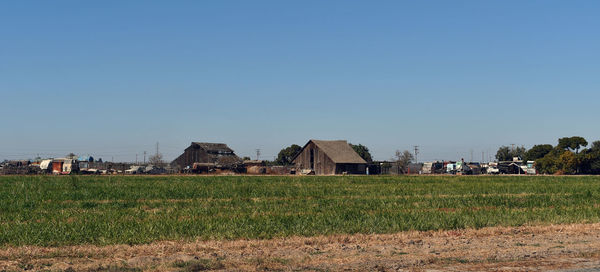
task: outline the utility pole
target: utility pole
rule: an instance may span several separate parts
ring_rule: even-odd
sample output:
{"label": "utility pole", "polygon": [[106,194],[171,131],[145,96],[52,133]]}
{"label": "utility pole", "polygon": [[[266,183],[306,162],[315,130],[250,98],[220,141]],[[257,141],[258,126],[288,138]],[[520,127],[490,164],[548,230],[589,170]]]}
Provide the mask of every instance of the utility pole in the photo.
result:
{"label": "utility pole", "polygon": [[484,151],[482,151],[482,159],[481,163],[484,163]]}
{"label": "utility pole", "polygon": [[256,160],[259,160],[260,152],[261,154],[260,150],[261,149],[256,149]]}
{"label": "utility pole", "polygon": [[159,152],[159,142],[157,142],[156,145],[156,154],[154,155],[158,156]]}
{"label": "utility pole", "polygon": [[414,146],[415,159],[415,163],[418,163],[418,157],[417,157],[419,153],[419,146],[417,145]]}
{"label": "utility pole", "polygon": [[146,156],[147,152],[145,150],[143,153],[143,159],[144,157],[143,161],[144,165],[146,162]]}
{"label": "utility pole", "polygon": [[136,164],[138,163],[138,154],[136,153],[135,165]]}
{"label": "utility pole", "polygon": [[470,149],[470,156],[471,154],[470,158],[470,162],[473,162],[473,149]]}

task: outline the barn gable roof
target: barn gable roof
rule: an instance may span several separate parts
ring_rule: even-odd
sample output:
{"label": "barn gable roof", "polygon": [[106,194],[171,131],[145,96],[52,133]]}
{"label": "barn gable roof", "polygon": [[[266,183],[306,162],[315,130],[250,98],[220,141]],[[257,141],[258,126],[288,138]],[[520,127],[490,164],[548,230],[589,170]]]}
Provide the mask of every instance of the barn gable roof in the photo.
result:
{"label": "barn gable roof", "polygon": [[310,140],[302,149],[299,154],[303,151],[310,142],[312,142],[320,149],[335,163],[343,163],[362,164],[366,164],[367,162],[359,156],[345,140],[334,140],[330,141],[324,140]]}
{"label": "barn gable roof", "polygon": [[226,153],[233,153],[234,151],[225,144],[223,143],[216,143],[196,142],[192,142],[192,146],[198,146],[208,152],[213,151],[211,152]]}

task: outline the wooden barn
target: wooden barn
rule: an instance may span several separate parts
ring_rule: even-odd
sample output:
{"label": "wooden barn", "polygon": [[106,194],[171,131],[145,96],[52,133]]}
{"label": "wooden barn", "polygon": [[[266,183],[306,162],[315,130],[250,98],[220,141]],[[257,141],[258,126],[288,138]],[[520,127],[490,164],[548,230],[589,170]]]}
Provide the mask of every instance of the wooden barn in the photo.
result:
{"label": "wooden barn", "polygon": [[178,167],[181,169],[188,167],[192,167],[195,163],[212,164],[216,166],[226,166],[238,164],[241,164],[241,160],[225,143],[214,143],[192,142],[190,146],[185,149],[183,154],[176,158],[171,164],[174,167]]}
{"label": "wooden barn", "polygon": [[322,140],[310,140],[301,150],[292,161],[299,172],[306,172],[306,170],[312,170],[317,175],[352,174],[365,174],[367,162],[359,156],[345,140],[326,141]]}

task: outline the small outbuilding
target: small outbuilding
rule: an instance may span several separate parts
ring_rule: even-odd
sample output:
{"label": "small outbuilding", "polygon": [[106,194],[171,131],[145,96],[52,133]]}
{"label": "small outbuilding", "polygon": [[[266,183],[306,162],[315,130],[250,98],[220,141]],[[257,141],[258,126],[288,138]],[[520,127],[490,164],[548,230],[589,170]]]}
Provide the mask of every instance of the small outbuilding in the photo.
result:
{"label": "small outbuilding", "polygon": [[310,140],[304,146],[298,154],[294,157],[292,161],[296,168],[300,172],[313,172],[317,175],[354,174],[366,174],[366,170],[367,162],[359,156],[345,140],[335,140],[331,141],[321,140]]}

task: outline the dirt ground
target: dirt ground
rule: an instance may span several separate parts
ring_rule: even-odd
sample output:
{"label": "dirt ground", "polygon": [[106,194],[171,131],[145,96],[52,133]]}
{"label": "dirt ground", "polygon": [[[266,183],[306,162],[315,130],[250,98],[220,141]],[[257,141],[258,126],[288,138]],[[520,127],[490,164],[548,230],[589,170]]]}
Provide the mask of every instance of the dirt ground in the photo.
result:
{"label": "dirt ground", "polygon": [[0,248],[0,271],[141,271],[190,271],[213,270],[236,271],[287,271],[291,270],[314,271],[508,271],[542,271],[600,267],[600,223],[592,224],[484,228],[477,230],[459,230],[366,235],[342,235],[311,237],[296,237],[266,240],[201,241],[192,242],[166,241],[134,246],[120,245],[99,247],[90,245],[48,248],[32,246]]}

